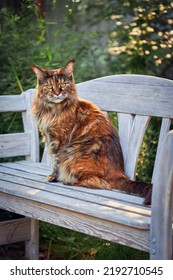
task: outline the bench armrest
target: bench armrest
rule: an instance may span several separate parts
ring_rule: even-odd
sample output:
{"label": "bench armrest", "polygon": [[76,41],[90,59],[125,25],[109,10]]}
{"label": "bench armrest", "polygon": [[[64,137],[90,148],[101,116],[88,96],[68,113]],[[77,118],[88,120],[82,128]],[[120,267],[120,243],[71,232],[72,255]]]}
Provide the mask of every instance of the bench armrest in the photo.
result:
{"label": "bench armrest", "polygon": [[151,234],[150,238],[151,246],[151,255],[153,259],[159,259],[159,256],[164,256],[164,259],[172,259],[172,226],[173,204],[173,130],[167,134],[163,143],[159,157],[157,169],[157,173],[155,177],[155,180],[153,184],[152,204],[151,209],[152,207],[151,222]]}

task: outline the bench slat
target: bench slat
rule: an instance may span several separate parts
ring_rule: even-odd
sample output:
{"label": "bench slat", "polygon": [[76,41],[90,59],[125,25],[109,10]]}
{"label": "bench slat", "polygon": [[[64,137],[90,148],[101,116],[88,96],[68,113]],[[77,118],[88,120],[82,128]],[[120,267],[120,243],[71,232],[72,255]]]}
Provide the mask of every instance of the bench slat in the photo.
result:
{"label": "bench slat", "polygon": [[[106,219],[112,221],[121,223],[140,228],[148,228],[149,224],[150,218],[149,216],[145,216],[145,211],[138,209],[133,206],[123,204],[114,200],[102,198],[97,196],[97,198],[93,195],[86,194],[78,191],[72,189],[68,190],[64,188],[59,188],[58,184],[52,184],[44,183],[36,181],[35,182],[30,179],[26,179],[19,177],[1,174],[0,175],[0,188],[3,192],[15,195],[32,200],[37,201],[44,203],[48,203],[52,205],[85,214]],[[138,213],[137,214],[137,210],[142,212],[142,214]],[[55,193],[55,185],[58,187]],[[52,187],[54,188],[52,192]]]}
{"label": "bench slat", "polygon": [[108,220],[109,221],[120,223],[135,227],[145,229],[149,229],[150,219],[146,217],[132,213],[130,214],[126,211],[119,210],[104,206],[99,206],[96,204],[82,201],[77,198],[76,199],[69,197],[65,197],[61,195],[53,195],[49,192],[41,190],[33,190],[32,188],[21,185],[21,186],[15,183],[8,182],[0,179],[0,188],[4,193],[8,193],[19,197],[24,198],[35,201],[59,207],[62,209],[66,209],[80,213]]}
{"label": "bench slat", "polygon": [[[16,163],[9,163],[1,164],[0,167],[0,171],[5,173],[6,174],[10,174],[22,177],[23,178],[30,179],[32,173],[32,178],[33,180],[45,182],[45,176],[46,176],[51,173],[50,172],[50,168],[43,168],[43,166],[38,163],[33,163],[35,164],[28,162],[20,162]],[[143,202],[143,198],[137,196],[131,195],[115,190],[110,191],[98,189],[98,190],[80,187],[80,188],[75,187],[61,184],[62,183],[58,183],[58,185],[63,187],[63,189],[66,188],[70,190],[72,189],[76,191],[84,192],[87,194],[94,194],[97,198],[97,195],[112,199],[117,199],[125,203],[137,205],[139,207],[144,207],[142,203]],[[53,186],[56,184],[51,184],[49,185]]]}
{"label": "bench slat", "polygon": [[161,78],[145,76],[141,75],[114,75],[96,79],[78,84],[77,86],[80,98],[84,98],[93,102],[100,108],[104,111],[109,111],[134,114],[173,118],[173,96],[172,91],[173,85],[173,81]]}
{"label": "bench slat", "polygon": [[8,221],[0,222],[0,245],[8,244],[18,242],[25,241],[30,239],[30,231],[29,233],[30,225],[30,219],[28,218],[23,218],[19,219],[11,220]]}
{"label": "bench slat", "polygon": [[158,145],[157,150],[153,172],[152,180],[153,184],[155,182],[155,178],[159,175],[157,173],[158,167],[158,161],[160,157],[160,154],[163,142],[167,134],[170,129],[171,123],[171,119],[163,118],[162,121],[159,137]]}
{"label": "bench slat", "polygon": [[[22,184],[25,182],[25,185],[37,190],[37,189],[44,190],[48,191],[53,194],[60,194],[62,195],[80,199],[80,200],[89,201],[94,203],[108,206],[119,209],[124,209],[124,204],[127,204],[128,211],[146,216],[150,216],[151,210],[141,205],[133,204],[128,201],[128,196],[122,196],[120,200],[117,196],[118,192],[114,193],[106,190],[101,193],[97,193],[97,189],[93,193],[87,192],[87,189],[81,187],[79,188],[71,186],[66,186],[60,183],[49,183],[49,184],[44,182],[44,177],[39,175],[34,175],[31,180],[31,174],[24,172],[14,170],[10,169],[6,168],[0,168],[0,173],[2,177],[4,174],[4,180],[7,181],[7,179],[11,182]],[[107,191],[109,194],[106,196]]]}
{"label": "bench slat", "polygon": [[135,177],[135,174],[138,157],[141,145],[143,138],[145,132],[150,119],[150,117],[148,116],[144,116],[136,115],[133,121],[129,137],[128,148],[127,147],[128,152],[124,161],[125,163],[125,170],[127,175],[132,179],[136,178]]}
{"label": "bench slat", "polygon": [[0,157],[4,158],[6,157],[25,156],[29,155],[31,150],[31,135],[28,133],[15,133],[13,134],[8,134],[0,135]]}
{"label": "bench slat", "polygon": [[123,153],[124,160],[125,162],[127,157],[128,151],[128,146],[131,133],[131,130],[134,118],[131,114],[118,113],[118,132],[122,149]]}
{"label": "bench slat", "polygon": [[23,95],[7,95],[5,96],[0,96],[0,112],[13,112],[22,111],[26,111],[26,107],[25,100]]}

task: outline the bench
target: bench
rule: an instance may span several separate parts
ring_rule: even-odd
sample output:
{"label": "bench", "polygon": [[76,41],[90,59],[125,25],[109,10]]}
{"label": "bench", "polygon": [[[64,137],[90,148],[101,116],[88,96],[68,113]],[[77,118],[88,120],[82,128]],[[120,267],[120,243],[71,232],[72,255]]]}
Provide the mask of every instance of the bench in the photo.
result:
{"label": "bench", "polygon": [[118,126],[120,139],[124,157],[126,174],[134,180],[138,156],[143,137],[151,117],[161,117],[162,120],[152,179],[153,187],[152,202],[151,206],[143,206],[143,198],[117,191],[99,190],[90,189],[82,187],[66,186],[60,183],[45,183],[45,178],[50,172],[50,159],[45,148],[41,162],[39,158],[39,140],[38,131],[31,113],[31,106],[34,89],[30,89],[20,95],[0,96],[0,112],[21,112],[23,121],[24,132],[0,135],[0,158],[7,157],[25,156],[25,160],[1,163],[0,168],[0,208],[23,215],[23,218],[0,222],[0,245],[20,241],[25,241],[25,259],[38,259],[39,241],[39,220],[77,231],[148,252],[150,253],[150,259],[172,259],[172,225],[173,203],[173,133],[170,129],[173,116],[173,81],[156,77],[141,75],[124,74],[108,76],[81,83],[77,85],[79,96],[93,102],[105,112],[118,112]]}

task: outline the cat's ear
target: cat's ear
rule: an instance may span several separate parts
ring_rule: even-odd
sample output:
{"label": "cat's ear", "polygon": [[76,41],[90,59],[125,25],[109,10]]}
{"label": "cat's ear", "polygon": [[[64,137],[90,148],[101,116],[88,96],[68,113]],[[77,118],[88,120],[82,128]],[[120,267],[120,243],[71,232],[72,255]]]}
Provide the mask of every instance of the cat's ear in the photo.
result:
{"label": "cat's ear", "polygon": [[64,74],[69,77],[71,77],[73,74],[73,69],[75,61],[76,60],[70,60],[65,66],[62,71],[63,73]]}
{"label": "cat's ear", "polygon": [[40,68],[35,65],[31,65],[32,70],[34,71],[39,81],[43,80],[46,76],[46,71],[45,70]]}

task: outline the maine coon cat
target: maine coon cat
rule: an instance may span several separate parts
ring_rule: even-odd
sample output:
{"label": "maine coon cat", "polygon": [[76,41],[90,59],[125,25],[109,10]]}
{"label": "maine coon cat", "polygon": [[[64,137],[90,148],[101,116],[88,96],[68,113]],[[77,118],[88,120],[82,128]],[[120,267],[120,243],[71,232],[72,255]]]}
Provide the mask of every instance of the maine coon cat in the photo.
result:
{"label": "maine coon cat", "polygon": [[47,144],[49,152],[52,158],[53,168],[52,174],[46,178],[50,182],[59,181],[69,185],[82,186],[89,188],[112,190],[110,189],[116,189],[145,197],[144,204],[151,204],[151,184],[147,183],[133,181],[128,178],[124,171],[123,156],[117,131],[108,118],[92,103],[88,101],[79,99],[78,97],[73,74],[74,61],[70,60],[64,67],[54,70],[45,70],[33,65],[32,68],[36,75],[38,80],[37,89],[33,102],[33,111],[39,128],[44,139]]}

